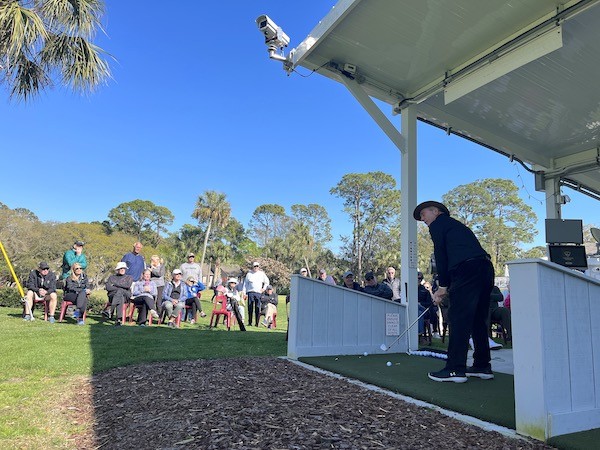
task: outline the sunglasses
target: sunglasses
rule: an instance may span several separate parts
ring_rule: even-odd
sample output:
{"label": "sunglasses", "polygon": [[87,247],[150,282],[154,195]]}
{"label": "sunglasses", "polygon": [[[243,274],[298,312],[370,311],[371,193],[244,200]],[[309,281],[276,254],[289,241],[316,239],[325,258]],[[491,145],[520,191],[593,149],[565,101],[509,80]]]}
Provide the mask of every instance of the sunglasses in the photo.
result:
{"label": "sunglasses", "polygon": [[76,268],[73,269],[75,270],[82,270],[82,268],[78,267]]}

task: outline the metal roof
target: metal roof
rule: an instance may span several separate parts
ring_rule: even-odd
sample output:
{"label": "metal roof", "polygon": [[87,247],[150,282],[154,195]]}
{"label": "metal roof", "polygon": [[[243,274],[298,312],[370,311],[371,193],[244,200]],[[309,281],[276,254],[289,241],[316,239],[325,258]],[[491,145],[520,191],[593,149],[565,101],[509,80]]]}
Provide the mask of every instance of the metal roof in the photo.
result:
{"label": "metal roof", "polygon": [[600,87],[600,0],[585,0],[562,2],[543,0],[341,0],[291,54],[292,68],[302,66],[338,81],[345,77],[353,78],[371,96],[387,103],[398,113],[407,105],[416,105],[419,119],[457,134],[531,165],[536,170],[543,170],[547,177],[561,178],[561,182],[600,200]]}

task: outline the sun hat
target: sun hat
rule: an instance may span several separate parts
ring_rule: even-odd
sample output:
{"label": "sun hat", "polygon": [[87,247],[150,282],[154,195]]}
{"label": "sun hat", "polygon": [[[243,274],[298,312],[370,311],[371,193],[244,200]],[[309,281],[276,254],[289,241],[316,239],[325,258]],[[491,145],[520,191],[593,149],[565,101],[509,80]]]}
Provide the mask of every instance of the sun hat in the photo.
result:
{"label": "sun hat", "polygon": [[443,204],[439,202],[435,201],[426,201],[419,204],[415,209],[413,213],[414,220],[421,221],[420,214],[423,209],[434,206],[438,208],[442,212],[448,215],[450,215],[448,208]]}
{"label": "sun hat", "polygon": [[115,268],[115,271],[119,270],[123,268],[128,269],[128,267],[126,263],[124,262],[118,262]]}

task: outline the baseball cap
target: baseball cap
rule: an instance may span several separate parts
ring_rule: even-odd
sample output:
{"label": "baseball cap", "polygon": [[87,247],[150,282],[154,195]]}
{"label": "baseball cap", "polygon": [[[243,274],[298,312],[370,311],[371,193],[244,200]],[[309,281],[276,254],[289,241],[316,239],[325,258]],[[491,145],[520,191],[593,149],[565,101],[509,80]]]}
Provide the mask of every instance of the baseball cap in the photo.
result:
{"label": "baseball cap", "polygon": [[265,290],[271,290],[274,288],[270,285],[268,285]]}
{"label": "baseball cap", "polygon": [[308,272],[307,271],[307,269],[303,267],[303,268],[300,269],[300,273]]}
{"label": "baseball cap", "polygon": [[193,253],[189,253],[188,255],[188,259],[190,257],[195,257],[195,254]]}
{"label": "baseball cap", "polygon": [[324,269],[320,269],[319,272],[321,274],[326,274],[326,270]]}
{"label": "baseball cap", "polygon": [[260,266],[259,262],[255,261],[256,262],[253,262],[252,266],[255,267],[256,267]]}
{"label": "baseball cap", "polygon": [[172,271],[172,275],[181,274],[182,274],[182,271],[179,269],[175,269]]}
{"label": "baseball cap", "polygon": [[347,271],[343,274],[343,278],[345,278],[349,276],[353,276],[354,275],[352,271]]}
{"label": "baseball cap", "polygon": [[236,283],[237,285],[238,281],[237,278],[229,278],[227,282],[228,284],[231,283]]}
{"label": "baseball cap", "polygon": [[84,242],[80,240],[76,240],[74,243],[75,246],[84,246],[85,244]]}
{"label": "baseball cap", "polygon": [[47,262],[40,262],[38,266],[38,268],[43,270],[45,269],[49,269],[49,266]]}
{"label": "baseball cap", "polygon": [[368,281],[369,281],[375,278],[374,273],[372,271],[365,273],[365,280]]}

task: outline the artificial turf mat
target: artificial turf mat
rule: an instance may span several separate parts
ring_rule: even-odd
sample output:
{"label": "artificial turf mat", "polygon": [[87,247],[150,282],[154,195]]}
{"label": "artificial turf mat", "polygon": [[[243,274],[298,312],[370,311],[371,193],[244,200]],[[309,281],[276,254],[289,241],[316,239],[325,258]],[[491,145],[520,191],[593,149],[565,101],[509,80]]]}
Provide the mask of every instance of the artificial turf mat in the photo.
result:
{"label": "artificial turf mat", "polygon": [[[427,372],[439,370],[444,367],[444,360],[420,356],[412,356],[405,354],[379,354],[364,356],[342,356],[308,357],[298,358],[303,362],[320,368],[374,385],[457,412],[471,416],[512,429],[516,428],[515,421],[514,384],[513,376],[496,372],[494,380],[483,380],[471,377],[467,383],[444,383],[434,382],[427,377]],[[386,365],[387,361],[392,363],[391,368]]]}

